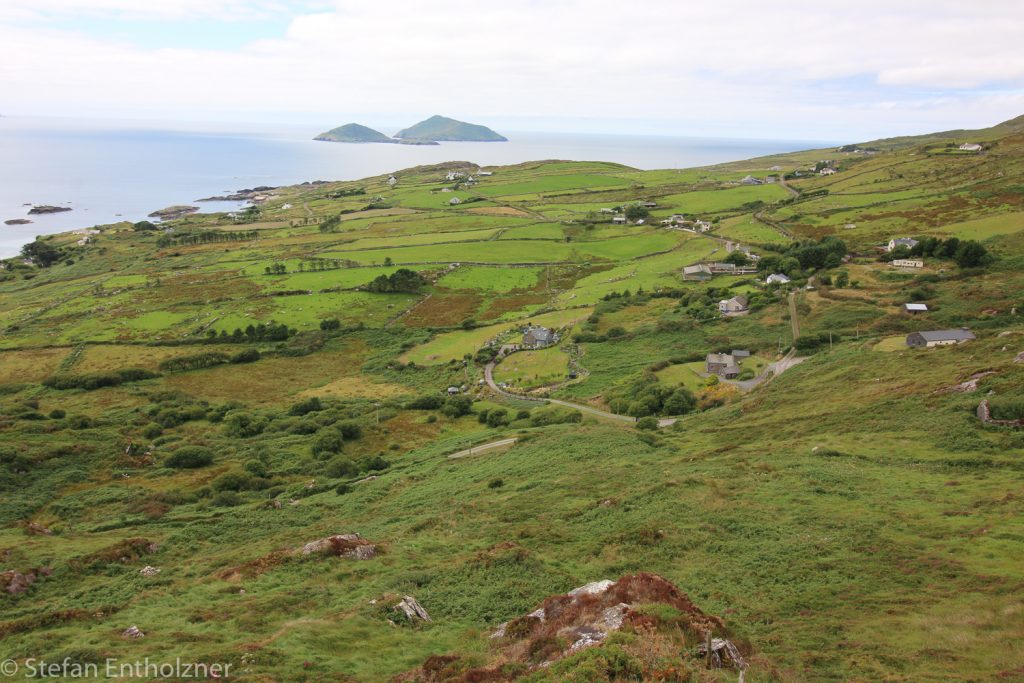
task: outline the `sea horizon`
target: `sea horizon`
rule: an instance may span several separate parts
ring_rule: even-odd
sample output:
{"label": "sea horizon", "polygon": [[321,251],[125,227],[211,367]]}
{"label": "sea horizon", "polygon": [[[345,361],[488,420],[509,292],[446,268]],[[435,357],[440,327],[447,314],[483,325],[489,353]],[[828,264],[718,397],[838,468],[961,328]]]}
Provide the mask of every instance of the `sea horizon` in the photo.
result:
{"label": "sea horizon", "polygon": [[[316,181],[350,181],[421,165],[451,161],[467,161],[483,165],[504,165],[548,159],[613,162],[643,170],[704,166],[779,153],[833,146],[841,143],[833,141],[519,131],[498,131],[510,138],[508,142],[446,142],[436,146],[328,143],[311,139],[323,130],[292,124],[166,122],[7,116],[0,118],[0,147],[8,153],[0,173],[0,259],[17,255],[23,245],[39,236],[123,221],[140,221],[152,212],[175,204],[193,204],[199,199],[259,186],[284,186]],[[202,212],[226,211],[243,206],[244,202],[205,202],[198,204]],[[66,206],[73,210],[59,213],[27,215],[33,205]],[[33,221],[24,225],[5,225],[2,221],[21,218]]]}

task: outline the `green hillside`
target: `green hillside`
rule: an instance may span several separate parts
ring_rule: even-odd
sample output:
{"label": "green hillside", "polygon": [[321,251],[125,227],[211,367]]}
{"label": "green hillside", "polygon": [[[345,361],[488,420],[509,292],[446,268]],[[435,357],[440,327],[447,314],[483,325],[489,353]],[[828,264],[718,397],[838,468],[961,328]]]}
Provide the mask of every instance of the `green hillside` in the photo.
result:
{"label": "green hillside", "polygon": [[400,139],[442,141],[477,141],[481,142],[498,141],[508,141],[505,137],[485,126],[467,123],[439,115],[435,115],[408,128],[399,131],[394,137]]}
{"label": "green hillside", "polygon": [[[41,238],[0,270],[0,647],[27,679],[31,660],[78,663],[183,660],[231,664],[230,677],[244,681],[736,681],[733,665],[710,669],[699,649],[709,635],[732,642],[745,663],[746,683],[1017,680],[1023,670],[1024,430],[978,419],[983,399],[996,421],[1024,419],[1024,132],[1005,124],[987,130],[772,156],[701,168],[642,171],[611,163],[548,161],[482,169],[466,161],[424,166],[353,182],[278,187],[266,202],[236,215],[191,213],[161,225],[121,223],[102,227],[88,242],[71,233]],[[954,347],[910,348],[907,334],[965,327],[977,338]],[[707,376],[706,355],[745,349],[735,380]],[[559,335],[551,346],[498,355],[539,325]],[[725,261],[741,271],[685,278],[683,267]],[[589,583],[625,577],[602,595],[570,599],[566,592]],[[408,619],[396,608],[409,595],[432,620]],[[915,237],[917,246],[890,254],[884,246],[894,237]],[[748,311],[723,316],[719,301],[745,299]],[[958,150],[966,140],[985,143],[980,153]],[[902,306],[925,302],[929,311],[912,316]],[[772,273],[787,275],[789,284],[765,285]]]}
{"label": "green hillside", "polygon": [[357,123],[349,123],[317,135],[313,140],[350,143],[395,143],[394,139],[388,137],[380,132]]}

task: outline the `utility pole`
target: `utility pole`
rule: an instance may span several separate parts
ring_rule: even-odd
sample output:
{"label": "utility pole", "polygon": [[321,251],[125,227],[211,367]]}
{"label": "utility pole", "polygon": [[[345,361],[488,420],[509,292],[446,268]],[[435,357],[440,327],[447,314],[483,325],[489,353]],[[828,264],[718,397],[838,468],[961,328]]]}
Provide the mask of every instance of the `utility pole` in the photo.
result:
{"label": "utility pole", "polygon": [[833,345],[832,335],[832,331],[830,329],[829,334],[829,338],[830,352],[832,351]]}

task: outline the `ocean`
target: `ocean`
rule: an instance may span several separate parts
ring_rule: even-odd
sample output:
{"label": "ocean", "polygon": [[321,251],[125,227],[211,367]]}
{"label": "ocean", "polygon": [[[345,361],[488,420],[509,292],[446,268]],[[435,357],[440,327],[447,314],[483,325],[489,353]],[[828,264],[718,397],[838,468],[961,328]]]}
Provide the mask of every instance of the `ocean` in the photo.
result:
{"label": "ocean", "polygon": [[[437,146],[326,143],[311,140],[321,130],[308,127],[201,125],[189,126],[6,117],[0,118],[0,257],[11,257],[36,236],[124,220],[139,221],[153,210],[262,185],[278,186],[317,180],[353,180],[418,165],[459,159],[491,166],[545,159],[614,161],[642,169],[691,167],[834,144],[817,141],[722,139],[711,138],[602,135],[502,131],[511,141],[502,143],[443,143]],[[72,211],[28,216],[31,205],[68,206]],[[199,203],[203,211],[228,211],[239,203]],[[26,217],[34,222],[26,225],[4,225],[2,221]]]}

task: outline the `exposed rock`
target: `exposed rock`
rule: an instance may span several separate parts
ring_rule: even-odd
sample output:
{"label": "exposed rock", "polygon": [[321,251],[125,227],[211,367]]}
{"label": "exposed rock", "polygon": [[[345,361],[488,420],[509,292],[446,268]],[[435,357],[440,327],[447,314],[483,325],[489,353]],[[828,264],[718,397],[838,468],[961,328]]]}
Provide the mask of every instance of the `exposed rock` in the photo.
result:
{"label": "exposed rock", "polygon": [[52,531],[48,528],[35,522],[29,522],[25,528],[27,533],[31,535],[52,535]]}
{"label": "exposed rock", "polygon": [[[398,676],[395,681],[430,681],[438,683],[495,680],[508,681],[545,667],[586,648],[602,646],[611,634],[629,625],[641,639],[651,639],[652,643],[637,643],[636,647],[642,651],[695,649],[696,643],[691,640],[695,635],[702,640],[712,638],[712,656],[703,660],[687,658],[679,673],[684,675],[688,670],[693,675],[710,660],[710,666],[735,666],[743,673],[748,666],[739,649],[729,638],[729,632],[722,620],[700,610],[673,584],[658,575],[642,573],[623,577],[616,581],[605,580],[589,583],[563,594],[549,597],[531,613],[502,624],[490,635],[492,658],[489,665],[468,670],[458,666],[436,666],[436,661],[428,660],[419,668]],[[659,611],[647,609],[650,605],[663,605],[673,608],[660,617]],[[644,671],[642,680],[656,680],[657,670]],[[523,667],[509,677],[508,663],[518,663]],[[444,655],[450,663],[458,660],[450,655]]]}
{"label": "exposed rock", "polygon": [[148,217],[158,218],[162,220],[173,220],[189,214],[194,213],[199,211],[199,207],[184,205],[175,205],[149,213]]}
{"label": "exposed rock", "polygon": [[952,392],[967,393],[971,393],[978,390],[978,384],[981,379],[996,374],[996,372],[988,371],[984,372],[976,373],[965,381],[948,388],[947,391]]}
{"label": "exposed rock", "polygon": [[28,219],[18,218],[20,219],[11,219],[3,221],[7,225],[21,225],[30,224],[34,221]]}
{"label": "exposed rock", "polygon": [[432,622],[431,618],[427,612],[413,596],[404,596],[402,600],[394,606],[394,609],[402,612],[409,620],[414,622],[418,620],[426,622]]}
{"label": "exposed rock", "polygon": [[143,638],[145,635],[137,626],[133,625],[121,633],[122,637],[133,639]]}
{"label": "exposed rock", "polygon": [[1014,359],[1013,363],[1024,363],[1024,352],[1019,352]]}
{"label": "exposed rock", "polygon": [[253,199],[254,196],[277,189],[276,187],[270,186],[259,186],[254,188],[238,190],[237,192],[228,194],[203,198],[194,200],[197,202],[229,201],[247,201]]}
{"label": "exposed rock", "polygon": [[161,571],[161,569],[148,565],[142,569],[138,572],[143,576],[150,577],[158,575]]}
{"label": "exposed rock", "polygon": [[377,545],[363,538],[358,533],[350,534],[334,535],[306,543],[298,552],[302,555],[308,555],[316,553],[320,553],[359,560],[369,560],[377,555]]}
{"label": "exposed rock", "polygon": [[33,570],[22,572],[11,570],[0,573],[0,587],[5,591],[11,595],[19,595],[25,592],[35,583],[37,579],[43,576],[51,576],[52,570],[48,567],[43,567]]}
{"label": "exposed rock", "polygon": [[73,210],[69,207],[45,205],[37,205],[39,206],[34,206],[27,212],[31,215],[36,214],[45,214],[65,212]]}

